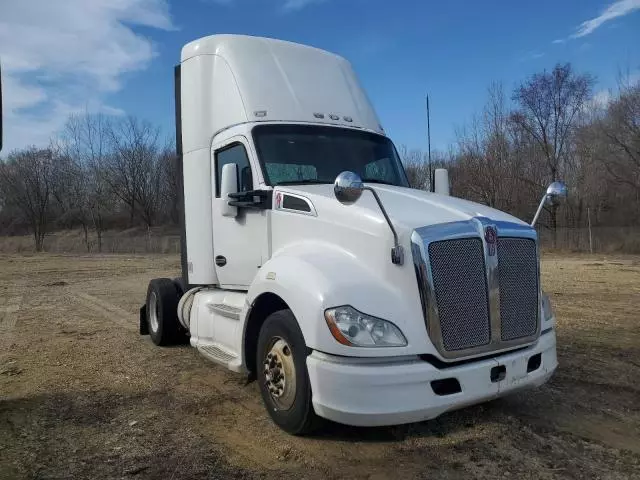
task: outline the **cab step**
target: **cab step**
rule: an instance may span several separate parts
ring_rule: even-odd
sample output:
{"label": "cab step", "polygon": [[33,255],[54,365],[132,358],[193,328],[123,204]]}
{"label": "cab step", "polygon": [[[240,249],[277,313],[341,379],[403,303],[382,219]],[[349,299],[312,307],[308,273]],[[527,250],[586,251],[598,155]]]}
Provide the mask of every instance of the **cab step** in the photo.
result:
{"label": "cab step", "polygon": [[200,353],[207,358],[212,361],[229,368],[229,363],[237,359],[236,355],[223,349],[216,345],[207,345],[205,346],[198,346],[197,348]]}

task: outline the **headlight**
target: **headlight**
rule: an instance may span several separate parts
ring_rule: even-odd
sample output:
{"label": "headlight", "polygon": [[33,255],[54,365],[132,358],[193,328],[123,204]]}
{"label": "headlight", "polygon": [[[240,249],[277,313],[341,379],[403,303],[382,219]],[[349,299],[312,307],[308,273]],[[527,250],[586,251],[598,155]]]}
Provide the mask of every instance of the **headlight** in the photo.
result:
{"label": "headlight", "polygon": [[542,310],[545,322],[550,320],[552,319],[554,315],[551,303],[549,297],[546,293],[542,292]]}
{"label": "headlight", "polygon": [[406,346],[407,342],[400,329],[391,322],[367,315],[360,312],[349,306],[343,306],[325,310],[325,318],[329,328],[333,336],[339,343],[349,346],[369,347],[390,346]]}

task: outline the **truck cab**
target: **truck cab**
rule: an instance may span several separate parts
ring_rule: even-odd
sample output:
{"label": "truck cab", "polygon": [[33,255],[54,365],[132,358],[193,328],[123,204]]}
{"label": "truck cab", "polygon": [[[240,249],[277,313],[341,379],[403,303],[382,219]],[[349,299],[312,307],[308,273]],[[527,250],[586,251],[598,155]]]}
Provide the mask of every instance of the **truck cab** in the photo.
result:
{"label": "truck cab", "polygon": [[[185,339],[205,357],[233,371],[257,379],[265,405],[274,422],[289,433],[309,433],[324,418],[351,425],[389,425],[426,420],[451,410],[545,383],[557,368],[555,318],[540,284],[539,246],[535,229],[526,222],[492,208],[450,196],[410,188],[396,148],[386,134],[350,64],[340,56],[311,47],[273,39],[233,35],[214,35],[186,44],[176,71],[176,132],[182,183],[182,278],[152,280],[140,316],[140,331],[161,346]],[[540,202],[555,202],[564,195],[563,185],[553,184]]]}

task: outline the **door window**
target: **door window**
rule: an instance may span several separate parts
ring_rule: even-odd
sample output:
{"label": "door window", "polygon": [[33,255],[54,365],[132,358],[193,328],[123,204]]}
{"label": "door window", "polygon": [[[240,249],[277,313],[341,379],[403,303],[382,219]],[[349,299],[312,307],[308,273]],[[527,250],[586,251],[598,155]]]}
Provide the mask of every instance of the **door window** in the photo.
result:
{"label": "door window", "polygon": [[220,198],[220,189],[222,169],[225,164],[232,163],[236,163],[238,172],[238,192],[245,192],[253,189],[253,185],[251,169],[246,150],[242,143],[236,143],[217,151],[215,155],[216,173],[216,197]]}

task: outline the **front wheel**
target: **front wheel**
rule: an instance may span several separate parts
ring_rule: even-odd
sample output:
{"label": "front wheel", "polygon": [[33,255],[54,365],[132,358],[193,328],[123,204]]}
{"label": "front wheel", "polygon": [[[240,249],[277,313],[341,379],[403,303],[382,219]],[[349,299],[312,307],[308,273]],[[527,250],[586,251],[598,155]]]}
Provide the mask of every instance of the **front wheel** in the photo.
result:
{"label": "front wheel", "polygon": [[313,409],[311,398],[311,388],[306,366],[307,348],[302,333],[291,310],[283,310],[271,314],[264,323],[259,333],[256,370],[262,397],[266,408],[274,422],[285,431],[291,434],[300,435],[309,433],[319,425],[319,419]]}

